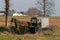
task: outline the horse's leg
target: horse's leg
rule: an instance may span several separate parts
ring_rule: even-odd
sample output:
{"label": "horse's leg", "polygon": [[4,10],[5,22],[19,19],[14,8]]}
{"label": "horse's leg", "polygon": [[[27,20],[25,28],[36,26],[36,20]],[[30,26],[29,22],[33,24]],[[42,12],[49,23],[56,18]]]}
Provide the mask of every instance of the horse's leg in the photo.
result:
{"label": "horse's leg", "polygon": [[25,22],[25,32],[29,31],[28,30],[28,24],[29,23]]}
{"label": "horse's leg", "polygon": [[16,29],[19,34],[20,32],[20,25],[18,25]]}
{"label": "horse's leg", "polygon": [[24,26],[24,30],[26,31],[24,31],[26,34],[27,30],[27,26]]}

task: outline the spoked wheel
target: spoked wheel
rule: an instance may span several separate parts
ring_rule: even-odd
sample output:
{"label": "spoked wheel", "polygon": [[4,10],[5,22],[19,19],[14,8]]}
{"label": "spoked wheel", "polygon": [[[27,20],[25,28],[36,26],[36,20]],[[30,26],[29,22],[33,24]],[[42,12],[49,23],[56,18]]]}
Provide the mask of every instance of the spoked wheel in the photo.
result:
{"label": "spoked wheel", "polygon": [[36,32],[40,33],[41,31],[41,25],[39,23],[36,28]]}

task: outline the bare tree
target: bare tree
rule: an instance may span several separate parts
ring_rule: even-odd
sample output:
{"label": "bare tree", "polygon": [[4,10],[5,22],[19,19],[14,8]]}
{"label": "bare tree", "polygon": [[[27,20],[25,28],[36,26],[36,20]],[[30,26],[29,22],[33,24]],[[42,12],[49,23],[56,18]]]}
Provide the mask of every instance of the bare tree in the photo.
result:
{"label": "bare tree", "polygon": [[6,13],[5,11],[6,14],[6,18],[5,16],[6,21],[5,22],[5,26],[7,26],[7,20],[9,12],[9,0],[5,0],[5,4],[6,10],[5,9]]}
{"label": "bare tree", "polygon": [[49,16],[53,14],[54,14],[54,0],[37,0],[37,6],[42,12],[44,17],[45,16]]}

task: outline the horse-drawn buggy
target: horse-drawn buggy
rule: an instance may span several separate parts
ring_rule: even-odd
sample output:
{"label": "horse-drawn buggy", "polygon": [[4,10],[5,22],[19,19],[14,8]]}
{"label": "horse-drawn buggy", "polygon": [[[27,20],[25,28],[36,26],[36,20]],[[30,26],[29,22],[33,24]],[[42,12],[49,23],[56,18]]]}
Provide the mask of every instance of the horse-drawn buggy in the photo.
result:
{"label": "horse-drawn buggy", "polygon": [[41,20],[37,19],[37,17],[32,17],[30,22],[26,21],[18,21],[17,19],[13,18],[12,17],[11,24],[14,23],[15,27],[15,32],[19,34],[22,33],[30,32],[33,33],[37,33],[35,32],[39,31],[47,29],[53,31],[51,30],[55,30],[51,27],[47,27],[41,28],[41,23],[42,25]]}

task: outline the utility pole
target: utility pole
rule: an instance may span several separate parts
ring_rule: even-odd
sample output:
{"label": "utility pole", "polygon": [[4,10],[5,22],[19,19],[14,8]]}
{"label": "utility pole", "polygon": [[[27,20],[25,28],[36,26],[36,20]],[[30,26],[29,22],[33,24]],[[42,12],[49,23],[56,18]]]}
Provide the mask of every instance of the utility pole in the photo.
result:
{"label": "utility pole", "polygon": [[6,6],[5,12],[6,16],[5,17],[5,25],[7,28],[7,23],[9,11],[9,0],[5,0],[5,8]]}

